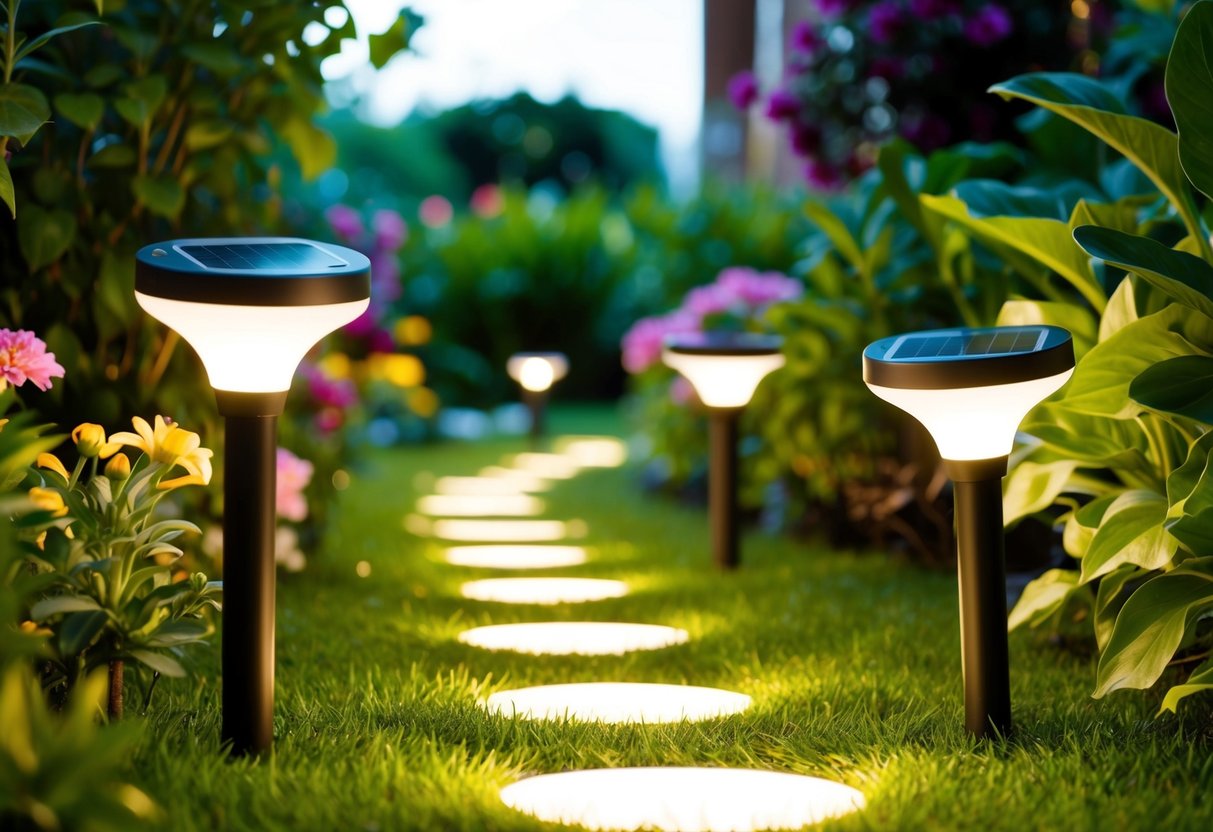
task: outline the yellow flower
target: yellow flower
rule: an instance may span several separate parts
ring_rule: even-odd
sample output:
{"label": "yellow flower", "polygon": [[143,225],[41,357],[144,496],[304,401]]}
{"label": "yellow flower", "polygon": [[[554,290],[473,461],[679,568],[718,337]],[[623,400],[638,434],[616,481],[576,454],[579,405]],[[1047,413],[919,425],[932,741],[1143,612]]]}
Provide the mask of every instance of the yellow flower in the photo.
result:
{"label": "yellow flower", "polygon": [[105,476],[112,481],[119,482],[128,478],[131,473],[131,467],[129,459],[125,454],[120,452],[116,454],[109,460],[104,469]]}
{"label": "yellow flower", "polygon": [[209,449],[197,447],[187,454],[177,458],[176,464],[189,472],[187,476],[180,477],[170,480],[163,481],[158,485],[159,489],[171,489],[187,485],[208,485],[212,475],[211,459],[214,453]]}
{"label": "yellow flower", "polygon": [[4,419],[0,419],[0,431],[2,431],[4,427],[10,420],[6,418]]}
{"label": "yellow flower", "polygon": [[58,458],[52,454],[48,453],[41,453],[37,456],[36,463],[37,467],[44,468],[58,473],[65,481],[70,478],[66,469]]}
{"label": "yellow flower", "polygon": [[29,489],[28,494],[29,498],[36,508],[47,511],[52,512],[54,517],[60,517],[67,514],[68,510],[60,493],[56,490],[37,487]]}
{"label": "yellow flower", "polygon": [[52,635],[52,631],[44,627],[39,627],[33,620],[27,620],[22,622],[19,626],[20,631],[25,634],[44,636]]}
{"label": "yellow flower", "polygon": [[134,417],[131,421],[137,433],[121,432],[113,434],[110,438],[111,442],[139,449],[158,462],[171,465],[177,462],[178,458],[191,454],[201,443],[198,435],[165,421],[164,417],[156,415],[154,428],[140,417]]}
{"label": "yellow flower", "polygon": [[81,423],[71,433],[71,437],[81,455],[87,458],[99,457],[105,459],[113,455],[121,445],[113,440],[107,441],[103,427],[93,423]]}

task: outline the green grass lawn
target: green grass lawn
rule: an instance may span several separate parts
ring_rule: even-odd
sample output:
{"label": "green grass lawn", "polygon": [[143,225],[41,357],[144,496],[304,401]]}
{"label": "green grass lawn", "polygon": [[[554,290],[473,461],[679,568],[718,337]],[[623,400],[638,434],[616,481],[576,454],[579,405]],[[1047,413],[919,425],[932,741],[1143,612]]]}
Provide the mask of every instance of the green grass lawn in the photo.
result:
{"label": "green grass lawn", "polygon": [[[134,777],[165,809],[165,829],[551,829],[501,805],[496,791],[524,774],[603,766],[646,765],[746,766],[830,777],[862,790],[868,809],[823,826],[841,829],[1209,829],[1213,823],[1213,737],[1208,696],[1181,717],[1155,718],[1159,695],[1130,692],[1092,701],[1094,659],[1057,651],[1035,634],[1012,634],[1012,691],[1017,732],[1010,741],[976,745],[963,733],[955,578],[914,568],[879,553],[838,553],[789,539],[747,535],[741,572],[728,576],[712,572],[704,511],[639,492],[634,469],[590,470],[544,494],[548,517],[586,521],[591,561],[560,573],[625,579],[633,590],[626,598],[552,608],[472,602],[458,597],[461,581],[505,573],[451,567],[440,561],[441,545],[409,535],[402,524],[428,474],[471,474],[523,446],[519,439],[445,445],[376,452],[342,495],[327,546],[305,573],[284,577],[279,584],[276,749],[272,760],[229,762],[219,749],[218,652],[202,658],[204,683],[175,680],[158,689],[134,763]],[[746,714],[706,722],[651,726],[527,722],[486,715],[475,702],[494,690],[542,683],[597,680],[656,681],[725,687],[754,697]],[[534,657],[482,651],[456,642],[457,633],[473,625],[559,618],[632,621],[679,626],[691,633],[689,644],[619,657]],[[609,411],[568,410],[554,414],[555,429],[603,432],[619,425]],[[364,559],[373,569],[364,579],[354,569]]]}

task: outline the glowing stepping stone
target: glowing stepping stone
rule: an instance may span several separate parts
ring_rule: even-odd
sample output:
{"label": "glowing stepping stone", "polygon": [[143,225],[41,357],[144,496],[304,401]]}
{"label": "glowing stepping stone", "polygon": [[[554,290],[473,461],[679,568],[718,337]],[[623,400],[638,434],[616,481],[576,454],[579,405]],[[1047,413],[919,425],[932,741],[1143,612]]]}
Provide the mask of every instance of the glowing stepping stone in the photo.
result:
{"label": "glowing stepping stone", "polygon": [[489,466],[478,472],[481,478],[500,481],[512,484],[517,490],[529,492],[546,490],[552,486],[550,478],[541,477],[531,472],[513,468],[507,468],[499,466]]}
{"label": "glowing stepping stone", "polygon": [[504,804],[548,822],[583,826],[594,830],[639,829],[675,830],[679,832],[750,832],[757,830],[800,828],[862,809],[866,803],[861,792],[833,781],[788,773],[742,769],[653,767],[580,770],[531,777],[502,788],[500,795]]}
{"label": "glowing stepping stone", "polygon": [[611,437],[582,437],[570,439],[564,446],[562,452],[573,460],[581,467],[620,467],[626,462],[627,456],[626,444],[621,440]]}
{"label": "glowing stepping stone", "polygon": [[545,507],[544,500],[525,494],[470,495],[434,494],[422,497],[417,501],[417,511],[423,514],[440,517],[533,516],[542,513]]}
{"label": "glowing stepping stone", "polygon": [[467,520],[444,519],[434,521],[431,528],[431,534],[439,539],[464,542],[542,542],[562,540],[569,535],[569,525],[563,521],[550,520]]}
{"label": "glowing stepping stone", "polygon": [[541,604],[578,603],[620,597],[628,593],[628,585],[621,581],[583,578],[545,577],[541,578],[501,578],[472,581],[464,583],[461,588],[462,596],[473,600],[528,604]]}
{"label": "glowing stepping stone", "polygon": [[561,454],[528,452],[515,455],[511,461],[514,469],[548,479],[570,479],[579,472],[579,467],[576,461],[569,457]]}
{"label": "glowing stepping stone", "polygon": [[[545,481],[540,481],[528,475],[529,483],[523,483],[507,477],[495,476],[441,476],[434,485],[434,490],[437,495],[464,496],[504,496],[517,495],[529,491],[541,491],[546,489],[549,484]],[[533,487],[523,487],[529,485]]]}
{"label": "glowing stepping stone", "polygon": [[586,563],[587,555],[583,547],[554,545],[477,545],[473,546],[457,546],[446,549],[444,556],[447,563],[458,566],[500,569],[539,569],[574,566]]}
{"label": "glowing stepping stone", "polygon": [[548,685],[497,692],[491,695],[481,705],[491,712],[528,719],[557,720],[566,719],[615,723],[659,723],[710,719],[739,713],[751,705],[751,698],[744,694],[713,688],[663,684],[602,682]]}
{"label": "glowing stepping stone", "polygon": [[460,642],[490,650],[507,650],[536,655],[621,655],[630,651],[659,649],[689,641],[689,634],[681,629],[658,625],[606,622],[531,622],[478,627],[462,632],[458,638]]}

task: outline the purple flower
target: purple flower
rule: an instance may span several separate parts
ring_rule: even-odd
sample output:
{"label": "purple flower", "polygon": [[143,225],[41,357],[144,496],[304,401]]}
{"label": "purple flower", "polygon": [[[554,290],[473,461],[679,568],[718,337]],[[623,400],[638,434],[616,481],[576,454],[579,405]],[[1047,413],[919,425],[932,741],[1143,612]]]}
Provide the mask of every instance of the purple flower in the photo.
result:
{"label": "purple flower", "polygon": [[361,237],[365,232],[361,218],[358,212],[348,206],[338,204],[330,207],[325,214],[327,220],[335,233],[345,241],[352,241]]}
{"label": "purple flower", "polygon": [[376,248],[390,252],[398,251],[407,239],[408,233],[407,224],[400,214],[392,210],[382,209],[375,212],[372,218],[372,225],[375,235],[375,244]]}
{"label": "purple flower", "polygon": [[936,20],[958,11],[957,4],[952,0],[909,0],[909,10],[914,17],[928,21]]}
{"label": "purple flower", "polygon": [[820,160],[811,160],[805,168],[806,180],[810,187],[818,191],[831,192],[839,190],[844,185],[844,178],[842,172],[836,167],[827,162]]}
{"label": "purple flower", "polygon": [[872,6],[868,13],[868,26],[872,40],[877,43],[886,44],[894,40],[906,22],[904,9],[895,0],[885,0]]}
{"label": "purple flower", "polygon": [[782,89],[776,89],[768,99],[765,114],[767,118],[777,121],[789,119],[797,115],[800,110],[800,103],[796,96],[789,91]]}
{"label": "purple flower", "polygon": [[809,21],[801,21],[794,26],[791,36],[791,44],[793,48],[811,58],[825,45],[825,41]]}
{"label": "purple flower", "polygon": [[717,283],[713,283],[697,287],[689,291],[684,299],[682,309],[699,320],[708,316],[728,311],[738,300],[735,296],[727,287],[723,287]]}
{"label": "purple flower", "polygon": [[868,69],[868,77],[880,77],[890,81],[899,80],[905,72],[905,65],[901,58],[890,56],[878,56],[873,59]]}
{"label": "purple flower", "polygon": [[378,304],[389,304],[401,296],[400,269],[396,254],[380,251],[371,255],[371,282],[372,294]]}
{"label": "purple flower", "polygon": [[800,297],[803,292],[803,287],[800,282],[781,273],[772,271],[763,273],[747,267],[731,267],[723,270],[718,276],[716,284],[721,294],[749,307],[752,312],[756,312],[771,304]]}
{"label": "purple flower", "polygon": [[905,119],[901,128],[901,135],[922,151],[928,152],[945,146],[951,138],[951,130],[946,120],[931,114],[927,114],[916,117],[910,116]]}
{"label": "purple flower", "polygon": [[790,145],[794,153],[800,156],[808,156],[818,151],[821,143],[821,132],[818,127],[798,121],[793,121],[790,126]]}
{"label": "purple flower", "polygon": [[357,393],[353,382],[348,379],[336,379],[329,376],[317,366],[305,363],[300,368],[300,373],[307,381],[309,393],[315,402],[323,407],[343,409],[357,403]]}
{"label": "purple flower", "polygon": [[758,86],[754,73],[746,69],[732,76],[728,82],[727,93],[730,100],[735,108],[743,111],[748,109],[758,98]]}
{"label": "purple flower", "polygon": [[669,335],[690,333],[698,330],[700,322],[698,318],[680,309],[665,316],[643,318],[635,323],[622,338],[622,364],[629,373],[641,373],[660,361],[665,337]]}
{"label": "purple flower", "polygon": [[835,18],[845,13],[851,5],[850,0],[814,0],[814,4],[819,12],[824,16],[830,18]]}
{"label": "purple flower", "polygon": [[967,39],[976,46],[988,47],[1006,38],[1013,30],[1013,21],[1008,11],[996,3],[989,3],[981,8],[974,16],[965,22],[964,33]]}

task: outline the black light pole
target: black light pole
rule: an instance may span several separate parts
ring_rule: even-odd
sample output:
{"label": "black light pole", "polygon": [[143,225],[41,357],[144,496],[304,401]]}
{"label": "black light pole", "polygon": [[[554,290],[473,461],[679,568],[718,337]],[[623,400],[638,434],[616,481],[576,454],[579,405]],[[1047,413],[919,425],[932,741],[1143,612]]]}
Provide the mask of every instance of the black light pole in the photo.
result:
{"label": "black light pole", "polygon": [[876,395],[916,417],[932,434],[953,484],[958,561],[959,599],[966,730],[980,738],[1008,735],[1012,727],[1010,692],[1002,496],[1001,480],[1007,472],[1008,458],[1018,426],[1029,410],[1064,385],[1073,372],[1074,358],[1071,336],[1066,330],[1048,325],[926,331],[891,337],[870,344],[863,353],[864,380]]}
{"label": "black light pole", "polygon": [[513,355],[507,360],[507,372],[522,388],[522,400],[528,410],[530,417],[529,434],[531,448],[538,450],[546,433],[545,419],[547,406],[552,385],[566,376],[569,368],[568,358],[561,352],[521,352]]}
{"label": "black light pole", "polygon": [[176,331],[196,350],[204,365],[225,422],[223,672],[221,737],[234,757],[269,752],[273,741],[275,595],[275,500],[277,417],[282,413],[292,375],[306,352],[328,333],[358,317],[368,306],[370,266],[366,257],[347,248],[291,238],[178,239],[144,247],[136,254],[136,297],[142,309]]}
{"label": "black light pole", "polygon": [[779,337],[741,333],[708,333],[673,337],[667,340],[662,360],[686,377],[707,409],[709,421],[709,512],[714,563],[724,571],[736,570],[740,563],[736,497],[738,476],[737,467],[738,419],[764,376],[783,365],[782,341]]}

